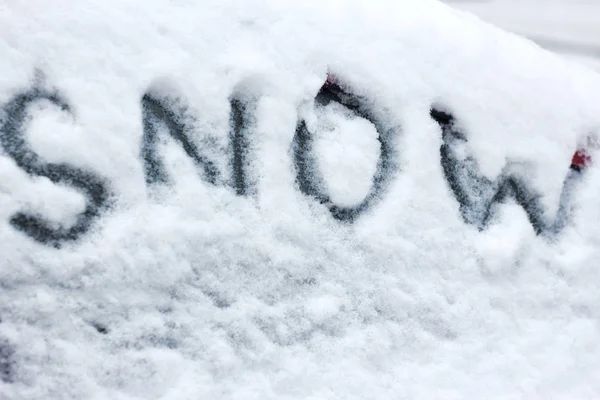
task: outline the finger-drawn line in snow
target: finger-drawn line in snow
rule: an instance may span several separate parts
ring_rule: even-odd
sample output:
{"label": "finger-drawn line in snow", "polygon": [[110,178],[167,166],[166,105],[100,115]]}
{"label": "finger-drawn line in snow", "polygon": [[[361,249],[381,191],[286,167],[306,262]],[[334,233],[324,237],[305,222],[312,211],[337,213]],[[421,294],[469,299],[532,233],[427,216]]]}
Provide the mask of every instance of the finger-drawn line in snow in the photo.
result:
{"label": "finger-drawn line in snow", "polygon": [[245,97],[240,93],[236,93],[229,98],[231,111],[230,118],[231,131],[230,136],[232,155],[231,165],[233,176],[233,185],[238,195],[245,196],[253,194],[256,184],[248,172],[247,168],[251,164],[250,151],[250,134],[252,122],[253,101]]}
{"label": "finger-drawn line in snow", "polygon": [[323,107],[333,102],[341,104],[356,115],[369,121],[374,125],[378,133],[378,139],[380,146],[380,153],[370,191],[361,203],[353,207],[344,207],[336,205],[325,191],[324,179],[317,166],[317,161],[314,152],[314,140],[304,119],[300,119],[297,123],[293,146],[294,163],[296,167],[296,177],[299,188],[305,195],[312,197],[328,207],[333,217],[338,220],[351,222],[376,203],[382,194],[397,168],[397,159],[393,143],[396,130],[388,127],[376,116],[367,100],[352,93],[333,78],[329,77],[325,84],[321,87],[314,100],[317,107]]}
{"label": "finger-drawn line in snow", "polygon": [[4,339],[0,339],[0,381],[7,383],[12,383],[14,380],[14,369],[15,365],[14,354],[15,352],[13,347],[8,341]]}
{"label": "finger-drawn line in snow", "polygon": [[[167,134],[178,143],[199,168],[202,179],[211,184],[231,187],[237,195],[248,196],[253,194],[256,186],[248,168],[253,161],[250,152],[255,100],[236,92],[229,97],[230,111],[229,154],[220,154],[228,159],[229,171],[220,169],[195,143],[192,136],[201,133],[186,113],[179,97],[160,96],[148,91],[141,99],[143,133],[140,156],[144,165],[145,179],[148,185],[169,182],[165,166],[157,148],[160,126],[166,127]],[[86,196],[86,207],[70,228],[51,223],[35,212],[19,212],[10,217],[11,225],[38,242],[58,248],[65,242],[77,240],[91,228],[95,219],[109,207],[110,194],[107,181],[94,173],[63,163],[47,163],[27,145],[24,132],[28,121],[28,109],[32,104],[44,100],[68,114],[73,114],[70,105],[56,92],[37,87],[16,95],[4,105],[0,123],[0,145],[17,166],[30,175],[47,177],[54,183],[74,187]],[[442,141],[440,155],[442,170],[453,194],[459,203],[461,215],[465,222],[483,230],[489,225],[498,204],[512,197],[522,207],[537,234],[557,233],[567,222],[570,194],[578,179],[574,179],[573,170],[565,182],[557,215],[553,221],[545,217],[539,194],[528,188],[523,177],[506,168],[498,179],[493,181],[480,174],[475,156],[459,157],[456,147],[467,143],[465,136],[457,130],[454,116],[435,107],[430,110],[430,115],[442,129]],[[334,204],[325,189],[324,179],[319,170],[313,145],[313,137],[303,118],[298,120],[292,144],[292,151],[298,187],[301,192],[325,205],[336,220],[351,223],[379,200],[398,169],[394,139],[400,130],[383,122],[367,100],[330,77],[320,89],[314,100],[317,107],[324,107],[332,103],[339,103],[357,116],[371,122],[377,130],[380,152],[370,191],[359,205],[352,207],[344,207]]]}
{"label": "finger-drawn line in snow", "polygon": [[477,161],[473,155],[469,154],[465,157],[460,157],[456,147],[467,143],[467,139],[456,127],[456,121],[453,115],[434,107],[430,112],[431,117],[438,123],[442,131],[442,144],[440,148],[441,165],[446,179],[454,196],[459,203],[461,216],[466,223],[476,226],[480,231],[487,228],[494,215],[497,205],[504,202],[510,198],[514,199],[525,211],[530,222],[537,234],[554,234],[561,230],[567,222],[569,203],[573,180],[572,175],[568,175],[563,188],[558,213],[553,221],[544,216],[544,210],[540,201],[541,195],[527,187],[523,177],[511,172],[508,164],[504,169],[499,177],[494,181],[487,178],[480,173]]}
{"label": "finger-drawn line in snow", "polygon": [[244,196],[250,194],[252,183],[247,173],[246,168],[250,161],[248,153],[249,141],[248,143],[249,120],[248,109],[250,108],[249,101],[243,99],[236,94],[230,98],[230,141],[231,155],[230,159],[231,177],[231,183],[226,179],[215,163],[202,153],[190,137],[198,132],[197,128],[186,122],[183,116],[184,110],[178,109],[177,101],[165,96],[160,96],[150,93],[146,93],[141,100],[143,116],[143,134],[141,156],[144,163],[146,182],[149,185],[160,183],[164,184],[170,182],[164,164],[157,150],[159,124],[164,124],[170,136],[179,144],[200,170],[201,178],[212,185],[231,185],[238,195]]}
{"label": "finger-drawn line in snow", "polygon": [[32,176],[42,176],[50,179],[53,183],[62,184],[73,187],[84,193],[87,199],[85,210],[78,216],[75,224],[69,228],[55,227],[41,216],[34,213],[19,212],[11,217],[10,222],[13,226],[39,242],[59,248],[63,242],[74,241],[89,230],[94,219],[98,217],[101,211],[108,206],[109,192],[106,182],[94,173],[63,163],[47,163],[36,153],[29,148],[24,138],[24,129],[27,122],[27,113],[29,106],[38,101],[46,100],[63,111],[72,115],[71,107],[58,93],[39,88],[35,88],[26,92],[18,94],[2,107],[5,112],[4,120],[0,125],[0,144],[4,150],[15,162],[19,167]]}
{"label": "finger-drawn line in snow", "polygon": [[146,92],[141,101],[142,108],[143,134],[141,155],[144,162],[145,177],[148,185],[159,183],[168,183],[169,179],[163,162],[156,148],[158,141],[158,124],[164,124],[170,136],[181,145],[186,154],[192,159],[200,170],[202,178],[211,184],[216,185],[221,179],[220,173],[212,161],[200,153],[197,147],[189,138],[191,127],[182,122],[181,116],[174,110],[173,101],[167,98],[162,98]]}

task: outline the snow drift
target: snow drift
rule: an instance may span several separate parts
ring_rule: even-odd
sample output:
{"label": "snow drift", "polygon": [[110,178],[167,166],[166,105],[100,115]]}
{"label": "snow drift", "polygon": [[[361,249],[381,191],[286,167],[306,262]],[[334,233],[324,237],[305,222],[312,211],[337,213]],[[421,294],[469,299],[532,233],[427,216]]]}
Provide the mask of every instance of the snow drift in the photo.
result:
{"label": "snow drift", "polygon": [[594,138],[600,125],[599,77],[527,42],[433,1],[410,2],[130,1],[42,2],[4,2],[0,21],[0,397],[10,399],[68,398],[153,399],[236,398],[240,399],[377,398],[579,398],[599,395],[600,307],[598,172],[594,166],[581,175],[568,170],[575,148]]}

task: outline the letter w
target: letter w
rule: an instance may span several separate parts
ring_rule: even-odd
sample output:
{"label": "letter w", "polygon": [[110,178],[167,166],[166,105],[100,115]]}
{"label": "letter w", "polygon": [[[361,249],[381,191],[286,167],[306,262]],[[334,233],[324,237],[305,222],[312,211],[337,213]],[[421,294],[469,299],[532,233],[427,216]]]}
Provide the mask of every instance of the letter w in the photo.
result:
{"label": "letter w", "polygon": [[442,138],[443,142],[440,149],[441,163],[445,177],[455,198],[459,201],[461,215],[465,222],[476,226],[480,231],[486,229],[494,215],[498,203],[502,203],[511,198],[524,209],[531,224],[537,234],[551,235],[560,231],[567,223],[567,210],[573,184],[578,180],[579,173],[573,171],[568,175],[563,188],[558,212],[556,218],[552,221],[544,216],[544,210],[540,200],[540,195],[534,191],[529,189],[522,178],[506,170],[494,181],[487,178],[480,173],[477,162],[471,154],[464,157],[459,156],[458,147],[467,143],[465,136],[456,129],[454,117],[450,114],[433,108],[430,113],[431,117],[438,123],[442,130]]}

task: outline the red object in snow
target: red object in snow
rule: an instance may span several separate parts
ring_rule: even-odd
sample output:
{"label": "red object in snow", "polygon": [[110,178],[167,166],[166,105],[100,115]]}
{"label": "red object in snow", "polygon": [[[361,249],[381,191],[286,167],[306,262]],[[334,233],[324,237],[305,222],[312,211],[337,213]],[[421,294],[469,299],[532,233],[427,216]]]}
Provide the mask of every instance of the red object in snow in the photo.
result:
{"label": "red object in snow", "polygon": [[338,79],[334,76],[328,73],[327,76],[326,82],[325,82],[324,86],[338,86]]}
{"label": "red object in snow", "polygon": [[587,154],[585,150],[581,149],[578,149],[573,156],[571,163],[571,168],[578,170],[581,170],[587,166],[591,161],[591,157]]}

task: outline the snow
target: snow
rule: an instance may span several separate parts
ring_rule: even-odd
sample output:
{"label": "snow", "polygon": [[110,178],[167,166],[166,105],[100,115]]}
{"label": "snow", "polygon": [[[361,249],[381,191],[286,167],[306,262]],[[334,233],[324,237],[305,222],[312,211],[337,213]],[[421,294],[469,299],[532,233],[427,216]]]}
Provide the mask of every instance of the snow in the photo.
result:
{"label": "snow", "polygon": [[534,0],[492,0],[482,1],[460,0],[444,0],[456,8],[470,12],[495,25],[533,40],[541,46],[550,50],[555,51],[570,59],[596,69],[600,68],[600,2],[593,0],[552,0],[548,1]]}
{"label": "snow", "polygon": [[[0,290],[0,399],[206,399],[593,398],[600,394],[599,286],[600,212],[597,206],[600,170],[595,166],[565,183],[573,150],[600,129],[600,80],[597,74],[444,4],[429,0],[384,2],[310,1],[145,1],[89,0],[85,2],[32,0],[0,3]],[[481,230],[465,221],[441,163],[440,148],[448,137],[430,115],[431,106],[453,115],[457,161],[473,157],[480,176],[495,184],[518,175],[538,197],[548,221],[568,207],[565,229],[537,235],[524,209],[512,198],[497,206],[488,226]],[[301,119],[315,140],[307,176],[320,172],[330,205],[303,193],[297,179],[297,124]],[[314,100],[329,75],[360,102],[357,115],[351,104],[316,106]],[[22,222],[40,215],[52,230],[34,229]],[[231,133],[233,99],[240,99],[238,131]],[[41,95],[22,111],[18,100]],[[333,218],[335,205],[354,212]],[[237,142],[246,151],[232,155]],[[64,235],[44,242],[53,231]]]}

